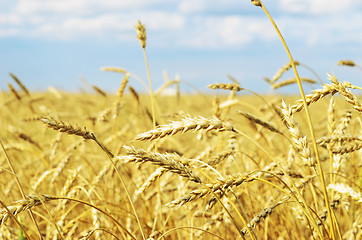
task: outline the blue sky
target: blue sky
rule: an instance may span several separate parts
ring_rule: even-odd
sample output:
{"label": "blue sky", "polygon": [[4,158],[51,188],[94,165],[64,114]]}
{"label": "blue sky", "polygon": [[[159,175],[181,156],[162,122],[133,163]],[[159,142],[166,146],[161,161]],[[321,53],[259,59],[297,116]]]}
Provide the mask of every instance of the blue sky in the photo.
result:
{"label": "blue sky", "polygon": [[[257,92],[269,93],[273,92],[262,77],[272,77],[279,67],[289,61],[275,32],[263,11],[246,0],[83,0],[0,0],[0,89],[7,90],[7,82],[12,82],[8,72],[15,73],[31,90],[45,90],[49,86],[68,91],[91,90],[88,86],[95,85],[115,93],[123,76],[119,74],[99,71],[101,66],[121,67],[137,75],[147,83],[145,65],[142,50],[139,44],[134,27],[139,18],[145,25],[147,30],[147,51],[153,84],[155,89],[163,84],[164,80],[162,72],[167,71],[170,80],[179,75],[181,82],[193,85],[200,90],[205,90],[208,84],[219,82],[229,82],[227,75],[231,75],[240,81],[241,86]],[[362,70],[336,65],[340,59],[351,59],[362,66],[362,0],[265,0],[264,3],[280,28],[288,44],[295,59],[311,67],[327,82],[326,73],[334,73],[340,81],[345,80],[358,85],[361,80]],[[132,77],[129,82],[140,91],[145,89]],[[302,66],[299,73],[305,77],[315,77]],[[296,92],[296,85],[283,91]],[[190,87],[185,84],[180,87],[185,91],[190,91]],[[292,77],[291,73],[284,78]],[[306,85],[306,90],[312,89]]]}

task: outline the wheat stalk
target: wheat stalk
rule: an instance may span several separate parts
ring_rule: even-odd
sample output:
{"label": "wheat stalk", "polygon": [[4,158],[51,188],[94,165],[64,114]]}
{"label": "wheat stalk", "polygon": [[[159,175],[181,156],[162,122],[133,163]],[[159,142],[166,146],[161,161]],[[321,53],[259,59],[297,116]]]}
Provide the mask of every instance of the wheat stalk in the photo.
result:
{"label": "wheat stalk", "polygon": [[149,83],[149,91],[151,100],[151,104],[152,118],[153,127],[155,127],[159,124],[156,123],[155,101],[153,91],[153,89],[150,72],[147,56],[146,51],[146,29],[144,25],[139,20],[135,26],[137,34],[137,38],[139,39],[143,52],[146,66],[147,75]]}

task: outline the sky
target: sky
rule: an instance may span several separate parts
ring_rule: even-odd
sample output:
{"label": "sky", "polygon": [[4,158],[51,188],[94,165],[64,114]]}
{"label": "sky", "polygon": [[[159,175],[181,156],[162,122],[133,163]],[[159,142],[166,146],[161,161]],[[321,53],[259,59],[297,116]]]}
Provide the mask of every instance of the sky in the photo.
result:
{"label": "sky", "polygon": [[[289,61],[283,46],[267,17],[260,7],[256,7],[248,0],[70,0],[0,0],[0,90],[7,90],[7,83],[14,83],[8,73],[13,73],[32,91],[45,90],[50,86],[66,91],[92,91],[91,86],[95,85],[109,92],[116,92],[123,77],[123,74],[101,71],[100,67],[107,66],[121,67],[132,73],[129,84],[141,91],[147,91],[133,76],[137,76],[148,85],[143,53],[136,35],[135,26],[139,19],[145,25],[147,32],[147,43],[146,50],[149,63],[153,88],[157,90],[165,81],[165,71],[171,81],[178,75],[181,82],[181,91],[190,92],[197,90],[207,92],[207,85],[214,83],[229,83],[228,74],[239,81],[242,87],[261,93],[297,92],[297,86],[288,87],[283,90],[271,90],[270,86],[264,81],[264,77],[272,77],[278,69]],[[328,83],[327,73],[335,74],[340,81],[349,81],[358,85],[362,75],[362,69],[336,65],[339,60],[350,59],[362,66],[362,0],[265,0],[263,2],[280,29],[295,59],[313,69],[325,83]],[[317,78],[306,67],[297,67],[302,77]],[[320,87],[317,85],[305,85],[306,91]],[[282,78],[286,79],[293,77],[291,72]]]}

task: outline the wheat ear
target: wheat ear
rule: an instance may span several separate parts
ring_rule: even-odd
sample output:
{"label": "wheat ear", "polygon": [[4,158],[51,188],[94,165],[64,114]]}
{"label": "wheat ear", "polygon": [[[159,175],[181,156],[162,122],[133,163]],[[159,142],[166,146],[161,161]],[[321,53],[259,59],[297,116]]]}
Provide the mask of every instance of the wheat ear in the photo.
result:
{"label": "wheat ear", "polygon": [[117,92],[117,98],[113,105],[112,109],[113,113],[113,118],[115,118],[119,116],[119,114],[121,107],[121,100],[124,94],[125,89],[127,85],[130,74],[128,72],[124,77],[119,88]]}
{"label": "wheat ear", "polygon": [[108,96],[107,95],[107,93],[103,90],[97,86],[95,85],[93,85],[92,88],[100,95],[104,97]]}
{"label": "wheat ear", "polygon": [[[312,91],[312,94],[309,94],[305,96],[307,106],[309,106],[311,104],[316,102],[322,98],[330,94],[333,95],[336,93],[337,93],[337,91],[332,84],[324,84],[322,89],[317,89]],[[304,108],[303,101],[304,100],[300,99],[294,105],[290,107],[293,115],[299,112]]]}
{"label": "wheat ear", "polygon": [[362,112],[362,105],[357,98],[351,91],[352,90],[348,89],[351,85],[350,83],[346,82],[339,82],[337,78],[333,75],[328,74],[328,76],[332,82],[334,86],[340,94],[344,96],[345,100],[349,103],[353,105],[353,109],[354,107],[357,111]]}
{"label": "wheat ear", "polygon": [[[42,204],[42,202],[46,202],[52,200],[51,196],[43,194],[41,199],[39,199],[36,195],[32,195],[28,196],[28,199],[23,199],[16,202],[12,205],[7,207],[11,212],[14,216],[15,216],[22,212],[32,208],[32,207],[37,206]],[[5,223],[10,216],[10,215],[6,209],[0,209],[0,226]]]}
{"label": "wheat ear", "polygon": [[64,132],[70,135],[75,135],[80,136],[87,140],[88,139],[90,139],[95,140],[96,138],[94,134],[86,129],[85,126],[82,130],[82,128],[78,126],[74,126],[71,124],[66,124],[62,121],[56,120],[54,118],[50,117],[44,117],[40,119],[42,122],[50,128],[57,130],[61,132]]}
{"label": "wheat ear", "polygon": [[238,111],[240,114],[249,120],[271,131],[282,135],[284,134],[281,132],[275,127],[269,123],[268,123],[261,119],[255,116],[250,114],[251,113],[240,111]]}
{"label": "wheat ear", "polygon": [[308,165],[312,167],[316,166],[316,162],[312,155],[310,148],[308,146],[307,140],[306,136],[303,137],[298,127],[293,119],[292,113],[292,109],[286,105],[284,101],[283,100],[281,110],[284,116],[285,124],[286,122],[289,131],[292,137],[292,143],[299,153],[303,161]]}
{"label": "wheat ear", "polygon": [[133,162],[139,163],[150,162],[154,164],[162,167],[166,169],[171,172],[175,173],[192,181],[199,183],[201,183],[201,179],[194,174],[183,162],[182,158],[176,154],[168,154],[170,153],[162,154],[154,152],[147,152],[141,149],[136,149],[132,147],[123,146],[127,151],[127,156],[119,156],[115,158],[122,160],[126,163]]}
{"label": "wheat ear", "polygon": [[347,66],[354,67],[356,65],[354,61],[350,60],[341,60],[336,64],[342,66]]}
{"label": "wheat ear", "polygon": [[[281,82],[275,83],[271,85],[272,89],[277,89],[281,87],[287,86],[292,84],[297,83],[297,79],[295,78],[290,78],[292,79],[288,79]],[[316,83],[316,81],[312,79],[308,78],[301,78],[299,79],[303,82],[314,84]]]}
{"label": "wheat ear", "polygon": [[[252,230],[256,228],[255,227],[269,216],[270,216],[276,207],[286,202],[289,198],[288,196],[284,196],[281,200],[269,207],[263,209],[258,213],[254,216],[254,217],[246,226]],[[245,226],[245,228],[242,229],[242,232],[245,236],[248,232],[248,231]]]}
{"label": "wheat ear", "polygon": [[214,83],[216,84],[212,84],[208,85],[208,88],[213,89],[221,89],[235,91],[241,91],[245,89],[243,88],[242,88],[238,85],[240,84],[234,83]]}
{"label": "wheat ear", "polygon": [[12,85],[13,84],[8,83],[8,87],[10,91],[15,97],[18,101],[21,101],[21,97]]}
{"label": "wheat ear", "polygon": [[166,172],[167,172],[167,169],[163,167],[159,167],[161,168],[157,168],[156,171],[154,171],[144,183],[137,191],[136,194],[140,194],[144,192],[146,189]]}
{"label": "wheat ear", "polygon": [[[271,80],[270,80],[272,84],[273,84],[282,77],[282,75],[292,68],[292,64],[289,62],[287,63],[280,68],[275,74]],[[301,64],[298,61],[294,60],[295,67],[296,66]]]}
{"label": "wheat ear", "polygon": [[67,134],[80,136],[87,140],[88,139],[95,141],[110,158],[114,157],[114,156],[104,145],[99,142],[94,133],[89,131],[84,127],[82,128],[78,126],[74,126],[71,124],[65,124],[63,121],[57,120],[51,117],[43,117],[39,120],[42,121],[48,127],[61,132],[67,133]]}
{"label": "wheat ear", "polygon": [[233,127],[230,123],[226,122],[222,122],[221,120],[215,118],[209,119],[203,117],[199,117],[193,118],[186,117],[180,121],[174,121],[169,124],[165,125],[161,125],[154,129],[144,133],[142,133],[136,136],[135,140],[153,140],[158,138],[162,138],[169,135],[171,136],[179,132],[184,133],[190,130],[194,130],[197,131],[202,129],[206,131],[214,130],[219,131],[223,131],[227,130],[230,131],[234,131]]}
{"label": "wheat ear", "polygon": [[210,193],[210,191],[215,193],[217,194],[226,189],[233,186],[237,186],[245,182],[249,182],[254,180],[256,179],[248,175],[242,174],[238,174],[234,175],[229,176],[225,179],[219,179],[217,180],[213,183],[206,184],[201,187],[203,188],[197,189],[173,201],[166,204],[166,206],[171,207],[179,207],[187,203],[197,199],[201,198]]}
{"label": "wheat ear", "polygon": [[122,68],[114,67],[106,66],[108,67],[101,67],[100,69],[101,71],[105,71],[116,72],[126,74],[127,72],[126,70]]}
{"label": "wheat ear", "polygon": [[9,74],[18,85],[25,93],[26,95],[30,96],[30,94],[28,90],[25,86],[14,74],[10,73]]}

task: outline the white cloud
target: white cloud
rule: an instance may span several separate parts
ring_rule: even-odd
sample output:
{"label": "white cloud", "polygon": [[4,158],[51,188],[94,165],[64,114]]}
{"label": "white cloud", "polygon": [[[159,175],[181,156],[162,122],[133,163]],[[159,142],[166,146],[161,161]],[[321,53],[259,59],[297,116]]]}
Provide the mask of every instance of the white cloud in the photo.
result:
{"label": "white cloud", "polygon": [[260,19],[253,17],[229,16],[224,17],[206,17],[200,18],[200,17],[193,19],[192,24],[195,27],[187,33],[188,37],[180,40],[181,45],[205,48],[214,48],[237,47],[242,47],[256,39],[262,39],[267,41],[276,37],[276,35],[270,27],[266,19]]}
{"label": "white cloud", "polygon": [[206,13],[211,11],[214,12],[219,12],[221,13],[226,11],[237,10],[241,11],[244,7],[248,7],[246,6],[252,7],[252,5],[249,1],[231,0],[216,1],[202,0],[183,0],[179,2],[178,10],[181,12],[186,13]]}
{"label": "white cloud", "polygon": [[180,14],[176,13],[171,13],[159,11],[152,11],[148,12],[140,13],[133,15],[137,17],[133,17],[134,21],[138,16],[141,20],[146,26],[148,28],[152,30],[164,31],[171,30],[180,30],[185,26],[186,20],[184,16]]}
{"label": "white cloud", "polygon": [[102,8],[111,9],[117,8],[118,9],[133,9],[133,10],[152,5],[173,2],[170,0],[122,0],[105,0],[107,1],[101,0],[96,1],[98,6]]}
{"label": "white cloud", "polygon": [[293,40],[297,40],[302,43],[305,42],[305,45],[314,46],[323,45],[336,46],[340,47],[340,44],[362,44],[362,25],[360,24],[362,21],[362,16],[357,13],[351,13],[348,18],[341,16],[336,16],[332,18],[318,17],[320,18],[301,18],[297,19],[292,17],[282,17],[276,20],[283,33]]}
{"label": "white cloud", "polygon": [[[86,36],[107,37],[115,38],[129,35],[124,31],[134,30],[134,26],[139,18],[144,21],[149,31],[179,30],[183,28],[185,23],[184,16],[176,12],[165,10],[152,10],[146,7],[159,4],[172,3],[174,0],[108,0],[104,1],[100,0],[19,0],[9,7],[6,14],[0,14],[0,27],[4,28],[13,25],[18,25],[22,37],[37,37],[53,38],[69,40]],[[1,36],[9,36],[9,34],[4,34]],[[17,32],[12,31],[14,36]]]}
{"label": "white cloud", "polygon": [[22,23],[22,20],[20,16],[15,14],[1,14],[0,17],[0,21],[1,25],[8,25],[6,24],[13,25],[18,25]]}
{"label": "white cloud", "polygon": [[6,37],[15,36],[19,34],[19,30],[14,28],[9,28],[7,29],[0,29],[0,38],[2,37]]}
{"label": "white cloud", "polygon": [[[276,40],[276,34],[264,14],[253,15],[256,9],[249,1],[229,0],[220,1],[192,0],[48,0],[16,0],[11,7],[7,6],[7,10],[0,9],[0,37],[17,36],[24,38],[28,37],[35,38],[60,39],[69,41],[89,37],[95,37],[113,39],[120,41],[133,41],[135,32],[134,26],[139,18],[146,26],[147,32],[158,46],[182,46],[202,48],[242,48],[256,40],[267,42]],[[342,42],[361,42],[362,27],[360,23],[362,19],[356,7],[362,4],[356,0],[279,0],[282,11],[276,19],[277,23],[287,35],[291,36],[290,40],[296,40],[303,45],[334,44]],[[250,7],[250,12],[246,12]]]}
{"label": "white cloud", "polygon": [[206,10],[207,5],[207,1],[203,0],[198,1],[190,0],[183,0],[179,5],[179,7],[178,7],[181,12],[192,13],[198,12],[202,12],[202,11]]}
{"label": "white cloud", "polygon": [[49,22],[35,26],[35,29],[36,35],[52,38],[56,38],[66,40],[87,36],[100,37],[118,36],[122,36],[130,32],[135,33],[134,27],[139,17],[146,26],[147,31],[172,31],[181,30],[184,26],[185,20],[182,16],[178,14],[155,11],[149,11],[147,12],[132,12],[120,14],[111,13],[109,14],[101,14],[97,16],[89,17],[70,17],[62,19],[56,18]]}
{"label": "white cloud", "polygon": [[18,0],[17,4],[16,9],[19,13],[26,14],[33,14],[37,13],[50,14],[64,14],[68,15],[73,14],[95,14],[100,11],[129,10],[136,10],[154,4],[166,3],[170,1],[164,0]]}
{"label": "white cloud", "polygon": [[79,14],[83,14],[89,11],[93,1],[91,0],[60,0],[62,1],[56,0],[19,0],[16,9],[17,12],[23,14]]}
{"label": "white cloud", "polygon": [[352,10],[354,7],[362,5],[360,0],[342,0],[344,1],[338,0],[280,0],[280,7],[285,11],[294,13],[309,14],[318,14],[329,13],[346,12]]}

